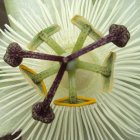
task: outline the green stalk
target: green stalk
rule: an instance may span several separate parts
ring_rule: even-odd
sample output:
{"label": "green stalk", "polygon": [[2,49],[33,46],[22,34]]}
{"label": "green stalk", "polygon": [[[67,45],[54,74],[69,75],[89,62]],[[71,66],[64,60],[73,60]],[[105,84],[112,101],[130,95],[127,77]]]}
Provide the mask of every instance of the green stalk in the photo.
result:
{"label": "green stalk", "polygon": [[[68,64],[68,67],[74,67],[70,70],[68,70],[69,86],[69,97],[70,103],[75,103],[77,102],[77,98],[76,85],[76,66],[77,62],[76,64],[77,59],[73,61],[75,61],[75,67],[74,64],[73,66],[74,62]],[[74,48],[72,52],[75,52],[81,49],[88,35],[90,30],[89,26],[85,25],[83,29],[79,35],[79,36],[76,43]]]}
{"label": "green stalk", "polygon": [[[77,15],[76,16],[71,19],[73,20],[71,20],[73,24],[77,26],[81,31],[81,33],[80,33],[74,48],[72,52],[73,53],[78,51],[82,48],[87,37],[88,36],[89,36],[96,41],[97,40],[101,37],[101,34],[95,30],[85,18],[81,16]],[[77,102],[76,97],[77,99],[76,86],[76,77],[75,79],[77,64],[77,60],[80,61],[77,59],[70,62],[69,61],[67,68],[69,68],[68,72],[69,82],[69,95],[70,103],[75,103]],[[80,67],[85,68],[83,69],[87,69],[87,65],[84,64],[84,65],[80,63]],[[92,65],[92,70],[94,69]],[[101,69],[99,68],[98,68],[99,70]]]}
{"label": "green stalk", "polygon": [[72,53],[73,53],[81,49],[82,48],[85,41],[90,31],[90,30],[89,26],[86,26],[85,24],[85,26],[79,35],[76,43],[74,48],[73,49]]}
{"label": "green stalk", "polygon": [[95,64],[87,63],[89,62],[78,61],[77,65],[77,69],[78,68],[90,71],[94,72],[99,73],[107,77],[110,76],[111,72],[111,70],[106,66],[102,66]]}
{"label": "green stalk", "polygon": [[70,103],[76,103],[77,101],[76,87],[76,74],[75,70],[70,71],[68,72],[69,82],[69,96],[70,94],[69,99]]}
{"label": "green stalk", "polygon": [[40,33],[40,38],[52,48],[56,53],[60,55],[64,53],[66,52],[61,48],[61,47],[55,40],[50,37],[47,37],[49,36],[44,33],[42,33],[41,35]]}
{"label": "green stalk", "polygon": [[44,42],[48,44],[48,46],[50,46],[54,51],[55,52],[59,55],[63,54],[64,53],[65,53],[64,49],[62,48],[61,47],[51,36],[53,35],[60,30],[60,29],[59,25],[55,24],[53,25],[52,25],[42,30],[37,34],[36,35],[28,45],[28,48],[31,50],[35,50]]}
{"label": "green stalk", "polygon": [[54,74],[56,74],[59,69],[60,65],[58,65],[60,64],[56,65],[48,69],[43,71],[38,74],[34,75],[33,78],[32,78],[35,83],[39,83],[40,82],[44,79]]}

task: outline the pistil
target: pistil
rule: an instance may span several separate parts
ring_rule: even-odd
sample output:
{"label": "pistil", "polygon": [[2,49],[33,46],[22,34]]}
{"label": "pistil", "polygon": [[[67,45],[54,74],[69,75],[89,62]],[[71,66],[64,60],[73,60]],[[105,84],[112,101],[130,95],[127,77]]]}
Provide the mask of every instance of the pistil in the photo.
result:
{"label": "pistil", "polygon": [[19,45],[20,44],[15,43],[11,43],[8,47],[5,55],[4,56],[4,61],[10,65],[14,67],[19,66],[22,62],[23,58],[32,58],[36,59],[47,60],[54,61],[63,62],[63,58],[65,57],[52,55],[41,53],[29,51],[26,51],[22,49]]}
{"label": "pistil", "polygon": [[83,48],[80,50],[64,58],[64,61],[65,63],[73,60],[93,50],[99,47],[109,43],[111,42],[118,46],[119,47],[124,47],[127,43],[130,38],[130,34],[126,27],[122,25],[118,25],[115,24],[111,25],[111,26],[109,30],[109,35],[107,35],[104,37],[100,39],[96,42],[91,44],[84,48]]}
{"label": "pistil", "polygon": [[63,64],[65,63],[61,64],[61,66],[55,79],[46,97],[43,102],[40,102],[33,105],[32,115],[34,119],[40,121],[44,123],[51,123],[49,122],[53,121],[54,117],[54,114],[52,108],[50,106],[51,103],[57,89],[61,81],[63,76],[66,69],[67,64]]}

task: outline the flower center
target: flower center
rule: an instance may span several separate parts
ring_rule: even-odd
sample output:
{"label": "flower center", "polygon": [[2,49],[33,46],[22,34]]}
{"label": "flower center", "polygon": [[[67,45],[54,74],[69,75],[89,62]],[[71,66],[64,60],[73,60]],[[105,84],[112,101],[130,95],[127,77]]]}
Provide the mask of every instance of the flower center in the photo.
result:
{"label": "flower center", "polygon": [[[115,53],[110,52],[103,62],[103,64],[99,64],[95,62],[91,63],[84,61],[80,60],[79,57],[84,55],[97,48],[111,42],[120,47],[124,47],[127,43],[130,37],[130,35],[126,27],[119,25],[112,24],[109,30],[109,34],[103,37],[93,28],[87,20],[80,16],[76,16],[72,19],[72,23],[76,25],[81,31],[76,42],[71,54],[67,56],[62,56],[65,52],[57,42],[51,38],[51,34],[56,32],[58,26],[52,26],[44,30],[37,34],[33,40],[29,45],[29,48],[36,49],[43,41],[47,43],[58,55],[52,55],[27,51],[22,50],[19,45],[14,43],[9,45],[8,49],[4,57],[5,62],[12,66],[17,66],[21,63],[23,58],[32,58],[59,62],[60,63],[55,65],[55,66],[37,74],[29,68],[23,66],[19,66],[21,70],[31,83],[36,87],[44,92],[44,83],[42,83],[44,79],[56,73],[57,74],[43,102],[40,102],[33,105],[32,115],[35,120],[41,121],[45,123],[50,123],[54,118],[54,114],[52,109],[50,105],[53,99],[61,81],[66,70],[68,74],[69,96],[70,97],[57,100],[54,103],[58,105],[83,106],[82,105],[92,104],[96,102],[96,100],[91,98],[83,97],[78,97],[77,92],[77,82],[80,83],[79,88],[83,86],[88,80],[90,84],[89,77],[93,77],[91,75],[78,72],[78,81],[76,81],[77,76],[76,76],[78,69],[80,69],[96,73],[94,76],[95,81],[92,86],[97,87],[97,91],[100,92],[99,89],[108,91],[112,88],[113,72],[113,67],[115,57]],[[84,43],[89,35],[95,42],[83,48]],[[98,86],[97,81],[100,83]],[[84,76],[86,78],[83,80]],[[92,92],[94,92],[93,90],[92,88]],[[86,94],[87,92],[83,93]],[[87,81],[84,80],[87,79]]]}

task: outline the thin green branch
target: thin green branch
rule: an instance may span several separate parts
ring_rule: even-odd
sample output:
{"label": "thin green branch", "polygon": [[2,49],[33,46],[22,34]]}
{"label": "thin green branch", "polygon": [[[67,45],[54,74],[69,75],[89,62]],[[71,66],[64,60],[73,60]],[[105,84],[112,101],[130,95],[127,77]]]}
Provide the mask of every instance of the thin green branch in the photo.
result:
{"label": "thin green branch", "polygon": [[111,71],[108,67],[104,66],[99,66],[101,65],[94,64],[87,62],[82,61],[78,61],[77,66],[77,68],[86,70],[94,72],[99,73],[105,76],[110,76],[111,72]]}

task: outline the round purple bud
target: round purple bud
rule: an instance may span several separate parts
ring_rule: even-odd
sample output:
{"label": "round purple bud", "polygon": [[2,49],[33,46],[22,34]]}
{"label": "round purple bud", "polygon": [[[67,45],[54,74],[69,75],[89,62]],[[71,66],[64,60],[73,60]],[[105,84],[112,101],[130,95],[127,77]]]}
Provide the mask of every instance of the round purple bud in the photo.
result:
{"label": "round purple bud", "polygon": [[126,27],[123,25],[112,24],[110,27],[109,32],[111,34],[112,34],[113,41],[112,42],[119,47],[124,47],[127,43],[130,38],[130,34]]}
{"label": "round purple bud", "polygon": [[13,67],[16,67],[20,65],[23,59],[21,55],[22,51],[22,48],[18,45],[20,44],[18,44],[14,42],[10,44],[9,45],[3,59],[4,59],[4,61],[8,64]]}
{"label": "round purple bud", "polygon": [[32,110],[32,116],[35,120],[40,121],[44,123],[50,123],[54,120],[55,116],[51,107],[49,106],[46,110],[46,107],[45,109],[42,102],[37,102],[39,103],[34,104]]}

